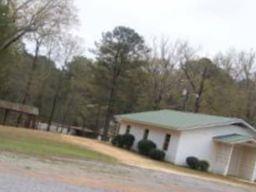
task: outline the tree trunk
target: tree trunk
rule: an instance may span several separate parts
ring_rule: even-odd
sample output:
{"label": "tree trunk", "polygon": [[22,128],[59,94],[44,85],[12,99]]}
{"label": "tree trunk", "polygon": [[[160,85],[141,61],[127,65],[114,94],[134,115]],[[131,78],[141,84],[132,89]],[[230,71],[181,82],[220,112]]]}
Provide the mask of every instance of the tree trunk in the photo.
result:
{"label": "tree trunk", "polygon": [[204,85],[206,77],[207,71],[207,67],[205,67],[203,72],[200,84],[199,89],[197,93],[195,102],[194,107],[194,112],[197,113],[199,112],[200,108],[201,100],[203,93],[204,89]]}
{"label": "tree trunk", "polygon": [[114,99],[115,95],[116,87],[117,80],[121,72],[120,67],[118,70],[118,64],[121,65],[122,61],[118,61],[120,53],[120,50],[118,50],[116,55],[115,58],[115,62],[112,79],[111,84],[111,88],[110,90],[106,113],[104,125],[103,134],[102,140],[106,141],[108,137],[109,127],[110,121],[113,115],[113,111]]}
{"label": "tree trunk", "polygon": [[10,38],[11,39],[6,40],[5,42],[0,45],[0,51],[2,51],[6,49],[21,38],[23,36],[28,32],[26,31],[24,31],[19,34],[15,36]]}
{"label": "tree trunk", "polygon": [[200,109],[201,95],[198,94],[197,93],[196,98],[194,106],[194,112],[197,113],[198,113]]}
{"label": "tree trunk", "polygon": [[187,111],[187,104],[189,97],[189,93],[188,93],[184,96],[183,97],[182,110],[185,111]]}
{"label": "tree trunk", "polygon": [[5,125],[6,124],[7,118],[9,111],[8,109],[5,109],[3,120],[2,124]]}
{"label": "tree trunk", "polygon": [[[28,99],[30,95],[30,91],[33,79],[33,75],[36,69],[36,67],[39,51],[41,43],[40,41],[36,41],[36,45],[35,54],[32,62],[32,66],[31,70],[29,74],[29,77],[28,81],[26,85],[25,92],[23,98],[21,102],[21,104],[26,104],[27,100]],[[22,118],[22,114],[21,112],[18,116],[16,125],[19,126],[21,122]]]}
{"label": "tree trunk", "polygon": [[113,103],[114,99],[115,85],[115,77],[113,77],[112,86],[110,92],[109,100],[108,101],[106,115],[104,124],[103,135],[102,139],[105,141],[107,140],[109,128],[110,121],[112,117],[113,113]]}
{"label": "tree trunk", "polygon": [[101,109],[101,105],[98,105],[97,113],[96,117],[95,126],[98,133],[100,121]]}
{"label": "tree trunk", "polygon": [[116,85],[117,79],[120,73],[120,71],[117,71],[116,68],[115,68],[112,79],[110,92],[108,101],[106,115],[104,124],[103,137],[102,139],[105,141],[107,140],[109,128],[110,121],[113,115],[114,95],[115,97]]}
{"label": "tree trunk", "polygon": [[61,86],[62,76],[61,72],[59,78],[59,79],[56,91],[54,97],[51,111],[50,116],[48,122],[47,131],[50,131],[50,127],[53,119],[56,107],[58,96]]}

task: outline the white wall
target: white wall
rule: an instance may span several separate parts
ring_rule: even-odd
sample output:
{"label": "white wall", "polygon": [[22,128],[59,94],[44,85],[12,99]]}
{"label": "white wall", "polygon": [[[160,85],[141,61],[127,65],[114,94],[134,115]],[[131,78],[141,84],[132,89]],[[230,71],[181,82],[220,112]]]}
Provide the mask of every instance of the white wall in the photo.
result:
{"label": "white wall", "polygon": [[122,122],[119,130],[119,134],[124,134],[126,131],[127,124],[131,126],[130,131],[131,134],[135,136],[135,140],[134,144],[132,148],[133,149],[137,151],[138,150],[137,146],[139,141],[142,139],[143,139],[144,134],[144,130],[147,129],[149,130],[148,139],[153,141],[156,143],[157,147],[158,148],[162,150],[165,139],[166,134],[170,134],[172,136],[171,137],[168,149],[166,152],[166,155],[165,160],[169,161],[170,162],[174,162],[178,144],[180,133],[175,131],[167,130],[159,128],[142,125],[131,123]]}
{"label": "white wall", "polygon": [[157,148],[163,150],[163,146],[165,139],[166,134],[170,134],[171,136],[168,148],[165,152],[166,154],[165,160],[172,162],[174,162],[176,153],[177,151],[178,144],[180,133],[178,132],[173,131],[165,130],[159,128],[155,128],[151,127],[153,128],[149,129],[149,135],[148,139],[153,141],[157,144]]}
{"label": "white wall", "polygon": [[[210,164],[210,171],[221,174],[225,174],[228,169],[227,165],[231,151],[232,151],[232,147],[228,145],[218,144],[213,141],[213,137],[218,136],[235,133],[245,135],[256,135],[253,131],[247,128],[243,128],[238,126],[227,126],[210,128],[206,128],[190,130],[185,131],[181,132],[174,131],[153,127],[137,124],[125,122],[121,122],[121,125],[119,130],[119,134],[125,134],[127,125],[131,125],[130,133],[135,136],[135,142],[132,149],[137,150],[137,144],[143,137],[145,129],[149,129],[149,134],[148,138],[156,143],[158,148],[162,149],[165,137],[166,134],[170,134],[171,138],[168,149],[166,152],[166,160],[170,162],[174,163],[178,165],[186,165],[186,158],[190,156],[194,156],[202,160],[207,160]],[[255,171],[255,179],[256,177],[256,169]]]}
{"label": "white wall", "polygon": [[123,134],[127,131],[126,130],[127,125],[130,125],[131,126],[130,130],[130,134],[131,134],[135,136],[135,140],[133,145],[132,148],[133,150],[137,150],[137,145],[139,141],[143,138],[144,130],[144,128],[139,128],[135,125],[127,123],[121,123],[120,130],[119,129],[119,134]]}
{"label": "white wall", "polygon": [[[230,126],[232,125],[228,126],[222,127],[207,128],[197,129],[185,131],[184,130],[181,134],[177,153],[176,155],[175,164],[182,165],[186,165],[186,158],[189,156],[194,156],[200,159],[202,159],[206,160],[213,166],[209,169],[211,169],[215,172],[220,172],[219,167],[215,167],[212,165],[218,165],[218,158],[216,150],[216,145],[212,138],[216,136],[231,134],[238,133],[236,134],[250,135],[255,134],[255,133],[247,128],[244,128],[236,126]],[[226,153],[230,152],[227,148]],[[225,169],[225,167],[222,167],[222,169]],[[222,170],[223,173],[225,170]]]}

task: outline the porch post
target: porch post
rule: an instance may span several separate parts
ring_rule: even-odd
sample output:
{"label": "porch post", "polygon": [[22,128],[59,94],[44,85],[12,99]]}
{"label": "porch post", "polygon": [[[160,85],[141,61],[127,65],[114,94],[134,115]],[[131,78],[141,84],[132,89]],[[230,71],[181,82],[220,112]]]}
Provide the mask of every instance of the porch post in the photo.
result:
{"label": "porch post", "polygon": [[9,111],[8,109],[5,109],[4,116],[2,124],[5,125],[6,123],[7,118]]}
{"label": "porch post", "polygon": [[256,179],[256,163],[255,161],[254,170],[252,174],[251,180],[253,183]]}
{"label": "porch post", "polygon": [[227,161],[227,162],[223,176],[224,174],[226,176],[228,173],[229,169],[232,156],[234,148],[234,145],[232,145],[231,148]]}

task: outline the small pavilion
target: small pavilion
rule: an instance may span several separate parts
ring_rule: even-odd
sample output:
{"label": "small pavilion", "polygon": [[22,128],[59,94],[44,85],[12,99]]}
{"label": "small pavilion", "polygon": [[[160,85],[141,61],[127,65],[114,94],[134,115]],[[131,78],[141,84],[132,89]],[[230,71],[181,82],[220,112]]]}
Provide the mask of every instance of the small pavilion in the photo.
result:
{"label": "small pavilion", "polygon": [[15,103],[3,100],[0,100],[0,110],[1,108],[4,112],[3,118],[2,120],[2,124],[5,125],[7,121],[9,113],[12,112],[18,113],[18,114],[27,116],[27,120],[23,122],[22,126],[26,127],[27,128],[31,128],[35,129],[36,127],[36,121],[39,114],[39,109],[35,107],[27,105],[19,104],[20,103]]}

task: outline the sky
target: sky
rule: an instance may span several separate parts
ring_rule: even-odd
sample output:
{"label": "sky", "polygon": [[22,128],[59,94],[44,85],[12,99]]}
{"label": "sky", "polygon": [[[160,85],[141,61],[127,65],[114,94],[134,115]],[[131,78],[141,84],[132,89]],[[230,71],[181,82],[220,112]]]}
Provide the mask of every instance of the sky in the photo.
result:
{"label": "sky", "polygon": [[143,36],[149,44],[153,38],[168,38],[170,42],[179,39],[188,41],[193,46],[200,49],[200,53],[207,57],[220,51],[224,52],[231,48],[239,50],[248,50],[256,48],[256,26],[255,22],[256,16],[256,0],[75,0],[75,5],[77,6],[80,23],[75,33],[82,38],[86,49],[93,48],[94,42],[100,40],[102,32],[110,31],[116,26],[120,25],[130,27]]}

